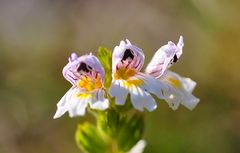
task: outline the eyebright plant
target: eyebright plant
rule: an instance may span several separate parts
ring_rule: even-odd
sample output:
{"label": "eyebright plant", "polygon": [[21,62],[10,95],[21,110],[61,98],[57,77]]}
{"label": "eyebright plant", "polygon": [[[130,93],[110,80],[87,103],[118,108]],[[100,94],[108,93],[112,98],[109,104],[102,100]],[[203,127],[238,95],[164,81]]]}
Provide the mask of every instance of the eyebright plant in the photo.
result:
{"label": "eyebright plant", "polygon": [[145,58],[143,51],[128,40],[120,42],[119,46],[116,46],[112,52],[106,48],[100,47],[97,56],[93,55],[92,53],[78,57],[76,53],[72,53],[68,60],[68,64],[63,69],[63,77],[73,85],[57,104],[57,110],[54,116],[54,119],[61,117],[64,113],[68,112],[70,117],[84,116],[88,110],[96,119],[96,126],[87,122],[78,125],[76,132],[76,140],[77,144],[84,152],[89,153],[139,153],[143,152],[146,143],[143,139],[144,125],[144,121],[142,112],[146,110],[150,112],[157,108],[157,101],[165,100],[172,109],[176,110],[181,104],[191,110],[198,104],[199,99],[191,94],[196,85],[194,81],[189,78],[182,77],[174,72],[168,70],[171,66],[177,62],[182,54],[182,49],[184,45],[183,38],[181,35],[177,44],[170,41],[165,45],[159,48],[143,72],[142,69]]}

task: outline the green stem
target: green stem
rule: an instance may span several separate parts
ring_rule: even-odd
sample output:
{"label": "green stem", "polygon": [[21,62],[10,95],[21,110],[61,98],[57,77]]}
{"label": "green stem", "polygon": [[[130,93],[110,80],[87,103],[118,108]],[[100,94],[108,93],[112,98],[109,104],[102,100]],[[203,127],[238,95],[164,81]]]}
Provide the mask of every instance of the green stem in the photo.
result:
{"label": "green stem", "polygon": [[115,140],[112,140],[111,149],[111,153],[121,153],[118,151],[118,147],[117,144]]}

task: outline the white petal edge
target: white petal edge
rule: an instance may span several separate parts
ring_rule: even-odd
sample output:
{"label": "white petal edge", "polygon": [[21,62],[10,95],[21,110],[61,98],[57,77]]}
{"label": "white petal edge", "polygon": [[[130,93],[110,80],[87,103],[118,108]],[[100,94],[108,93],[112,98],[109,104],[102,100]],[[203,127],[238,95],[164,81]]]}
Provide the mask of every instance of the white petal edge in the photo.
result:
{"label": "white petal edge", "polygon": [[[162,77],[161,80],[167,84],[168,84],[169,88],[169,90],[165,90],[164,92],[167,103],[168,102],[171,108],[172,103],[173,104],[178,105],[176,101],[174,101],[175,98],[178,99],[178,103],[180,103],[190,110],[193,110],[199,102],[200,100],[193,95],[192,96],[192,91],[193,91],[196,85],[196,82],[195,82],[189,78],[186,78],[181,76],[176,73],[170,71],[166,71]],[[171,85],[166,79],[170,77],[173,78],[179,81],[180,82],[182,87],[181,88],[177,88]],[[170,98],[166,97],[166,96],[170,96],[171,94],[171,97],[176,97],[174,98]],[[178,106],[176,106],[172,108],[175,110],[176,110]]]}
{"label": "white petal edge", "polygon": [[160,80],[153,77],[147,74],[139,73],[138,73],[136,77],[144,81],[143,88],[150,93],[154,94],[155,95],[160,99],[164,99],[164,96],[162,91],[164,90],[168,90],[168,86],[164,83],[163,84]]}
{"label": "white petal edge", "polygon": [[132,87],[131,85],[129,92],[130,90],[131,101],[133,105],[134,108],[140,111],[144,111],[144,107],[145,108],[149,111],[151,112],[152,111],[156,109],[157,107],[157,105],[154,99],[150,94],[140,87],[132,85]]}
{"label": "white petal edge", "polygon": [[83,99],[76,97],[72,97],[72,103],[69,108],[68,111],[70,117],[82,116],[85,115],[87,104],[88,106],[88,99]]}
{"label": "white petal edge", "polygon": [[90,100],[90,107],[93,109],[101,110],[105,110],[109,107],[109,103],[108,99],[106,99],[104,95],[105,93],[103,92],[106,92],[102,89],[100,89],[96,91],[93,93],[94,98],[93,98],[91,102]]}
{"label": "white petal edge", "polygon": [[82,99],[81,102],[80,100],[78,105],[77,103],[76,111],[76,115],[73,116],[84,116],[86,112],[86,109],[90,100],[90,98],[85,98],[87,99]]}
{"label": "white petal edge", "polygon": [[133,147],[128,153],[143,153],[144,150],[146,145],[146,141],[142,139],[143,140],[138,141],[136,145],[134,146]]}
{"label": "white petal edge", "polygon": [[131,89],[129,90],[130,92],[131,102],[134,108],[140,111],[144,111],[144,105],[142,100],[141,99],[140,94],[138,90],[138,87],[134,86],[132,86],[128,89]]}
{"label": "white petal edge", "polygon": [[109,93],[111,97],[115,97],[116,101],[116,104],[119,105],[124,105],[126,101],[127,97],[127,96],[129,92],[125,87],[124,84],[124,80],[113,80],[112,84],[109,90]]}
{"label": "white petal edge", "polygon": [[172,42],[170,41],[165,45],[159,48],[156,52],[147,66],[145,70],[146,73],[155,77],[156,78],[160,78],[163,74],[173,63],[173,59],[176,54],[178,60],[182,54],[182,49],[184,45],[183,38],[184,37],[180,36],[178,44],[176,45]]}
{"label": "white petal edge", "polygon": [[71,98],[73,94],[76,94],[77,90],[76,91],[76,87],[71,87],[73,88],[70,88],[60,100],[57,104],[57,110],[53,118],[56,119],[60,117],[68,111],[69,105],[71,105],[71,102],[72,104]]}

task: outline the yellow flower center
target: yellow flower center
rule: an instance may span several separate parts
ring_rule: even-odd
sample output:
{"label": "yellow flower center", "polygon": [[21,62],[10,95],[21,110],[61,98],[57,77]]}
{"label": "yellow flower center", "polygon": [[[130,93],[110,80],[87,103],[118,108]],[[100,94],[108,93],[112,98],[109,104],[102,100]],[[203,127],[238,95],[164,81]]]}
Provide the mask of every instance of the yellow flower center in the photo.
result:
{"label": "yellow flower center", "polygon": [[137,73],[136,70],[132,69],[121,68],[117,70],[114,75],[115,80],[121,79],[126,80],[133,76]]}
{"label": "yellow flower center", "polygon": [[175,87],[177,88],[181,88],[182,86],[180,81],[172,77],[168,77],[170,78],[167,78],[170,83],[171,84]]}
{"label": "yellow flower center", "polygon": [[124,81],[124,86],[129,88],[133,86],[139,86],[143,84],[143,81],[138,79],[134,79],[136,80],[132,80]]}
{"label": "yellow flower center", "polygon": [[85,75],[82,79],[77,82],[77,87],[85,89],[87,91],[91,91],[97,89],[99,89],[103,87],[102,81],[100,77],[100,76],[95,77],[97,78],[93,78],[86,76]]}
{"label": "yellow flower center", "polygon": [[77,97],[81,99],[85,99],[92,98],[94,96],[92,94],[84,93],[79,93],[78,92]]}
{"label": "yellow flower center", "polygon": [[136,86],[139,86],[144,83],[143,82],[143,81],[139,79],[129,79],[132,77],[135,75],[136,75],[137,71],[133,69],[132,69],[120,68],[122,69],[118,69],[114,74],[115,81],[116,80],[122,79],[126,81],[124,81],[124,86],[129,87],[134,86],[132,85]]}

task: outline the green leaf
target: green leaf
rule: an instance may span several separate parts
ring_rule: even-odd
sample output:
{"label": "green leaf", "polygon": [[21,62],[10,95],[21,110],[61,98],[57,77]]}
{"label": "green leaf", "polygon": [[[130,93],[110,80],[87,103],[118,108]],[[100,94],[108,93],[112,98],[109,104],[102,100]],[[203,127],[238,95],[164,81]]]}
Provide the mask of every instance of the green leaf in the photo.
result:
{"label": "green leaf", "polygon": [[84,151],[88,153],[105,153],[107,149],[107,146],[103,139],[101,135],[95,127],[89,123],[86,122],[86,123],[79,125],[77,129],[75,137],[76,139],[77,145]]}
{"label": "green leaf", "polygon": [[125,123],[121,130],[119,134],[118,141],[118,146],[119,150],[126,152],[128,151],[142,138],[144,130],[144,120],[142,115],[136,113]]}
{"label": "green leaf", "polygon": [[107,90],[110,87],[112,79],[112,52],[108,49],[103,47],[99,47],[97,57],[98,55],[98,58],[105,70],[105,81],[104,85]]}

